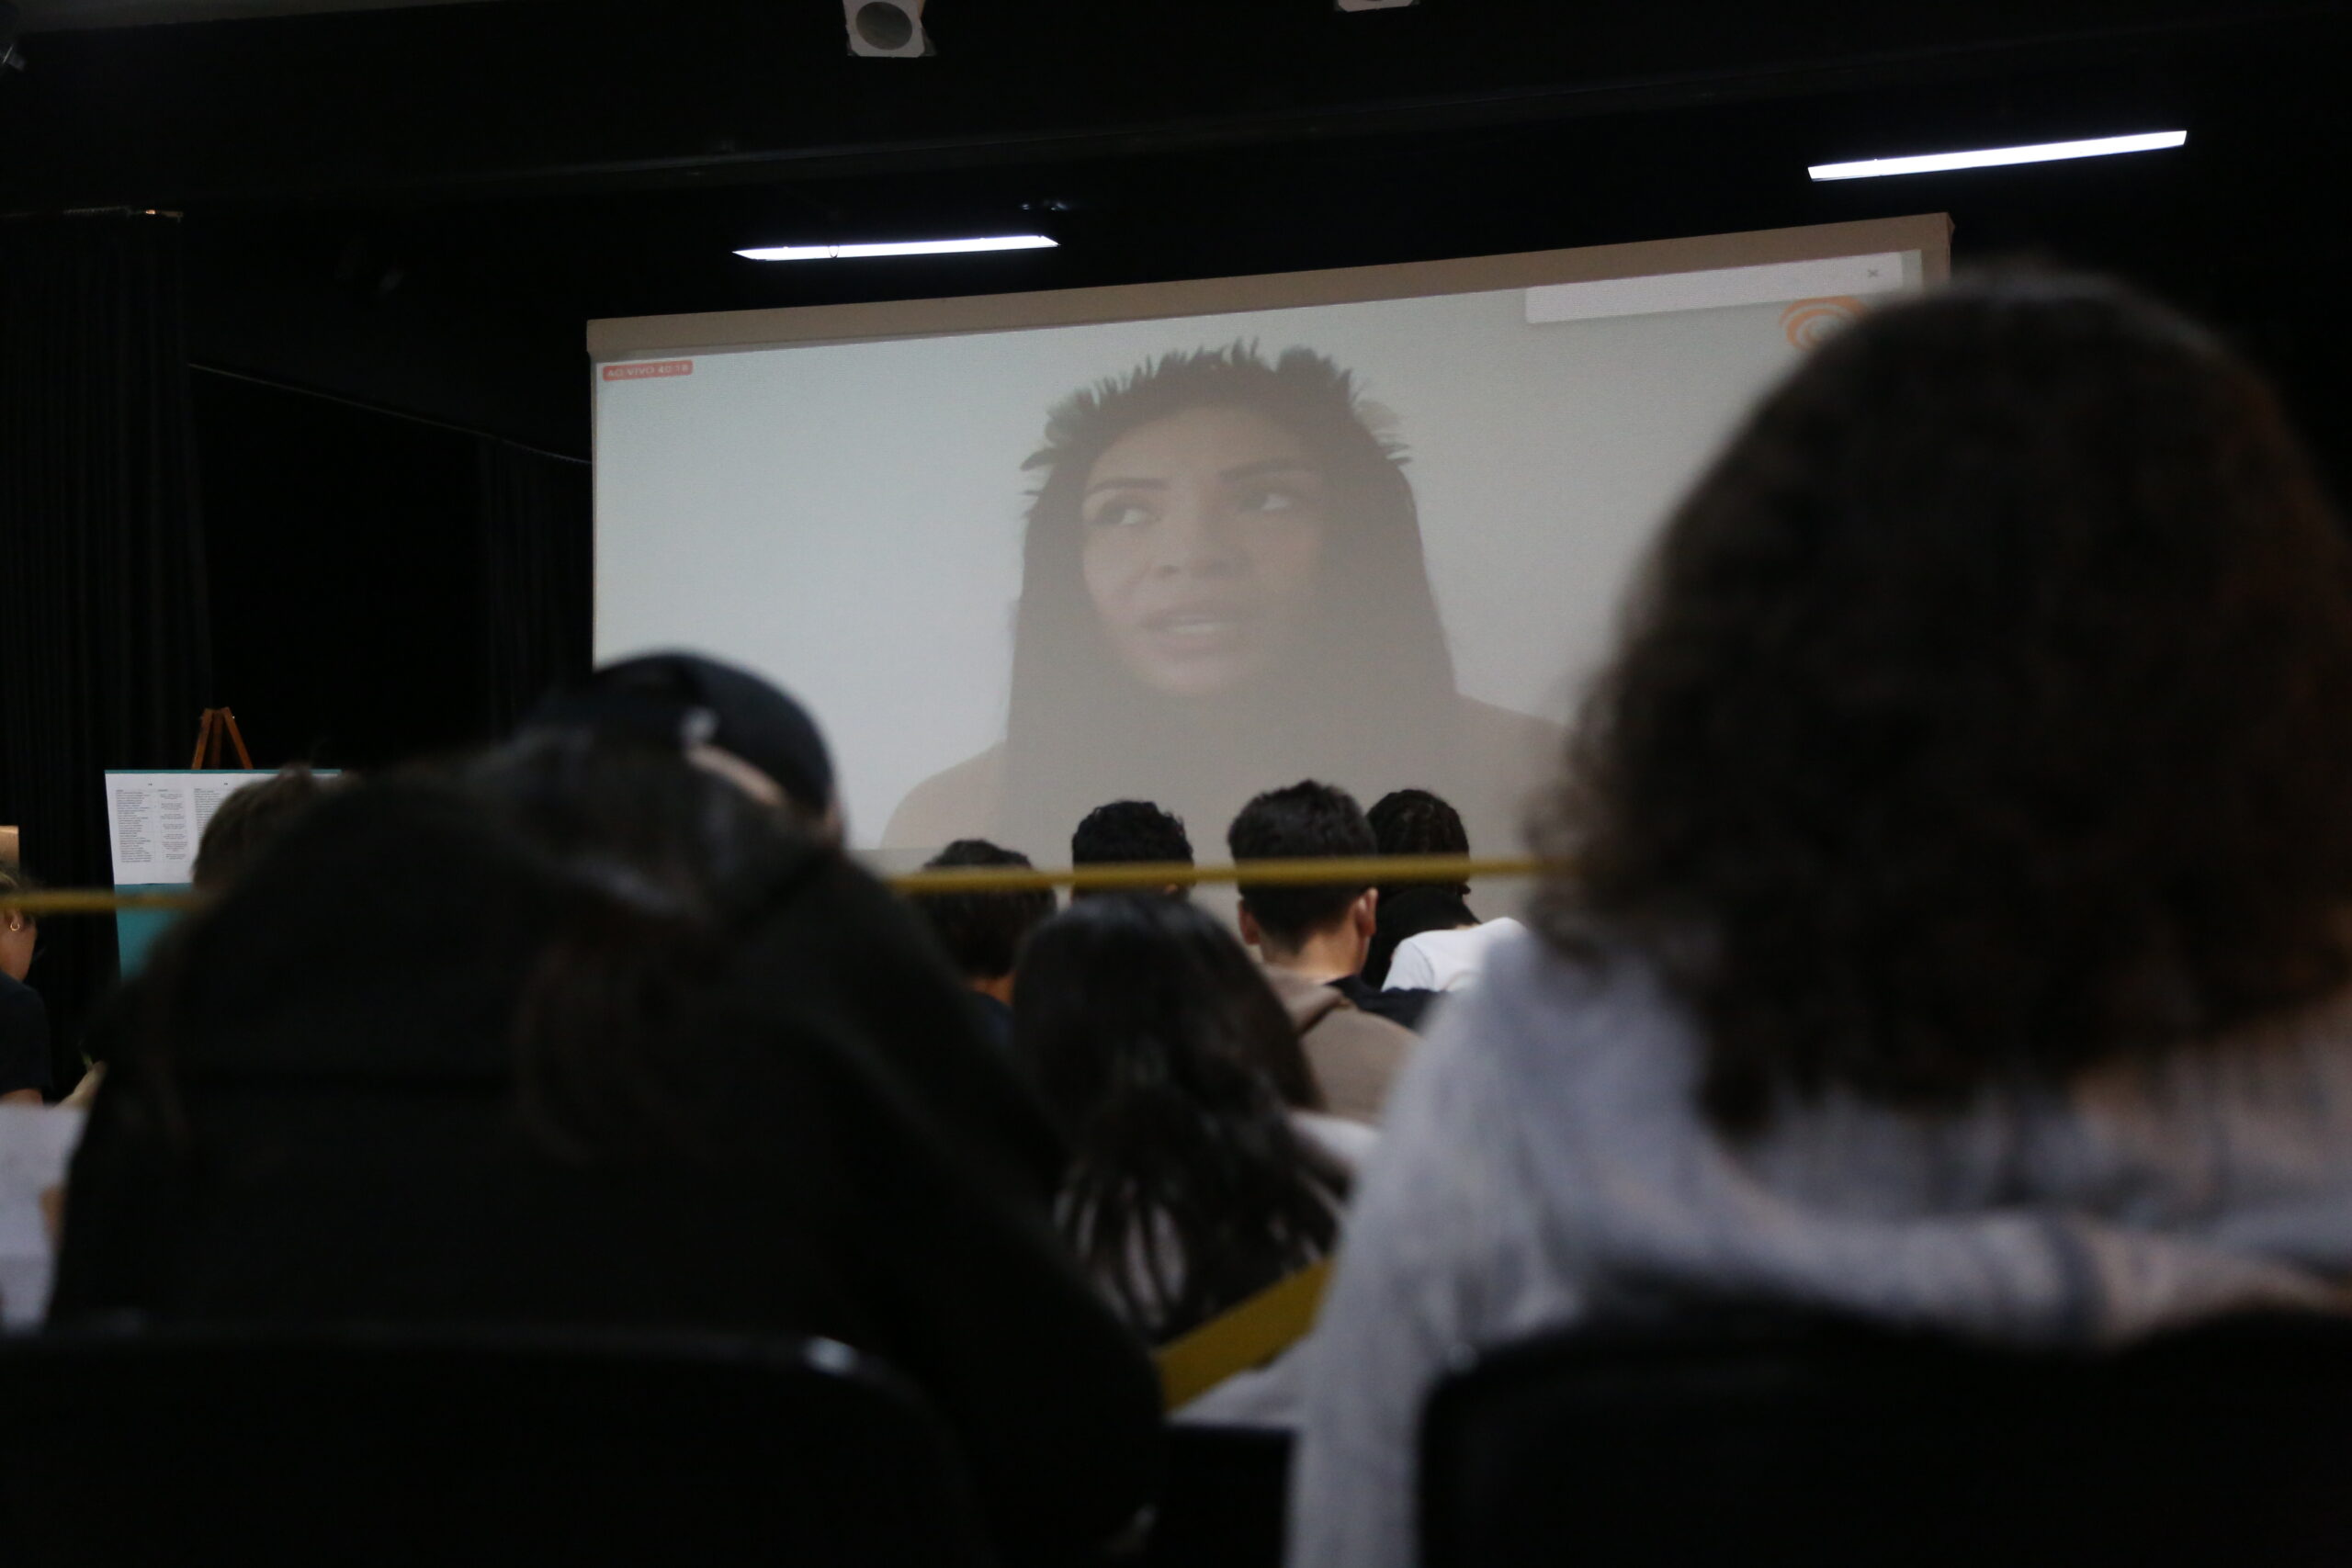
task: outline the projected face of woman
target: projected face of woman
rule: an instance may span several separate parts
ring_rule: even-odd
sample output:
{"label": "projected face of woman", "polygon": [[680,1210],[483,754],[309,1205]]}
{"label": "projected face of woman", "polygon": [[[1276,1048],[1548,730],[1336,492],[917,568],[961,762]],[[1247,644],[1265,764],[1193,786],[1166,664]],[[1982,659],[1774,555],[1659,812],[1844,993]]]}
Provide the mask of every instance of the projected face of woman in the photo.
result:
{"label": "projected face of woman", "polygon": [[1239,407],[1203,407],[1139,425],[1108,446],[1089,472],[1081,502],[1084,581],[1112,646],[1129,673],[1159,691],[1180,696],[1207,696],[1246,684],[1282,660],[1308,617],[1324,544],[1329,479],[1298,440],[1265,415]]}

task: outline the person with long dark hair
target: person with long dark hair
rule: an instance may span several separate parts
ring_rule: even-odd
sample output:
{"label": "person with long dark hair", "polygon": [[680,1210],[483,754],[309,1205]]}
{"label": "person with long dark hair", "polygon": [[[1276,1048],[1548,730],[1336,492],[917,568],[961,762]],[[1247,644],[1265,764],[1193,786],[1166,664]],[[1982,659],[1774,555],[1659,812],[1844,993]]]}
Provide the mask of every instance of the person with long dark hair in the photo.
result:
{"label": "person with long dark hair", "polygon": [[1016,1050],[1031,1066],[1073,1149],[1058,1208],[1063,1235],[1123,1317],[1155,1344],[1175,1337],[1333,1250],[1352,1162],[1366,1145],[1367,1131],[1316,1113],[1322,1101],[1289,1018],[1240,944],[1211,916],[1185,901],[1124,894],[1077,902],[1031,937],[1014,1004]]}
{"label": "person with long dark hair", "polygon": [[916,786],[893,814],[884,842],[922,847],[977,833],[1015,842],[1059,842],[1097,802],[1128,796],[1155,800],[1192,821],[1224,821],[1271,779],[1313,775],[1372,795],[1404,781],[1438,782],[1498,837],[1515,831],[1518,792],[1557,746],[1558,727],[1460,695],[1427,570],[1416,506],[1401,451],[1349,373],[1311,350],[1293,347],[1270,363],[1248,344],[1170,355],[1071,396],[1050,413],[1044,446],[1025,465],[1041,476],[1028,512],[1006,739]]}
{"label": "person with long dark hair", "polygon": [[[1157,1467],[1158,1392],[1141,1345],[1103,1304],[1056,1237],[1035,1151],[1006,1122],[1024,1104],[1059,1162],[1058,1140],[1016,1069],[979,1039],[955,977],[906,907],[746,778],[751,761],[707,766],[706,730],[640,706],[625,728],[575,711],[477,761],[342,789],[308,810],[215,901],[174,930],[130,993],[127,1032],[74,1162],[51,1323],[68,1325],[134,1311],[157,1323],[379,1321],[790,1333],[826,1336],[886,1359],[928,1397],[957,1439],[1006,1561],[1085,1561],[1148,1502]],[[774,711],[785,698],[737,694]]]}
{"label": "person with long dark hair", "polygon": [[2352,550],[2266,384],[2206,331],[2117,287],[2064,278],[1992,279],[1872,315],[1824,346],[1763,401],[1666,526],[1611,668],[1590,694],[1544,846],[1573,863],[1540,895],[1533,925],[1447,1013],[1402,1085],[1317,1332],[1293,1506],[1295,1565],[1387,1568],[1411,1561],[1415,1420],[1450,1357],[1548,1327],[1648,1322],[1738,1305],[1851,1316],[1999,1342],[2112,1344],[2209,1315],[2261,1306],[2344,1310],[2352,1292]]}

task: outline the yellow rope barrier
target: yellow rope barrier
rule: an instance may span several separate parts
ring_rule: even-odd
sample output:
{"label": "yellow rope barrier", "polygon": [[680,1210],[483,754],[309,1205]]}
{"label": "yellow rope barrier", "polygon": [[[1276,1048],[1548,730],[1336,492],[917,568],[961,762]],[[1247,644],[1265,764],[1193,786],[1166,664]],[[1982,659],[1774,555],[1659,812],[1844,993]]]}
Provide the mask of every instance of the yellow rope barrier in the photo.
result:
{"label": "yellow rope barrier", "polygon": [[999,867],[950,867],[899,874],[887,879],[901,894],[1028,891],[1063,886],[1090,891],[1247,882],[1256,886],[1293,886],[1345,883],[1460,882],[1480,877],[1539,875],[1555,868],[1554,863],[1527,859],[1487,859],[1451,856],[1372,857],[1256,861],[1244,867],[1227,865],[1195,866],[1180,863],[1142,863],[1026,871]]}
{"label": "yellow rope barrier", "polygon": [[[889,886],[905,895],[1018,892],[1064,887],[1097,891],[1246,882],[1258,886],[1295,886],[1337,883],[1458,882],[1485,877],[1520,877],[1544,874],[1561,869],[1560,863],[1530,859],[1441,856],[1395,856],[1253,862],[1247,867],[1152,863],[1026,870],[991,866],[954,867],[918,871],[886,877]],[[123,893],[96,889],[63,889],[24,893],[8,897],[2,906],[35,916],[99,914],[129,909],[187,909],[201,901],[193,891]]]}
{"label": "yellow rope barrier", "polygon": [[127,909],[178,909],[195,907],[198,897],[191,892],[155,892],[122,894],[108,890],[83,889],[59,889],[18,894],[8,897],[0,907],[40,917],[61,914],[97,914]]}

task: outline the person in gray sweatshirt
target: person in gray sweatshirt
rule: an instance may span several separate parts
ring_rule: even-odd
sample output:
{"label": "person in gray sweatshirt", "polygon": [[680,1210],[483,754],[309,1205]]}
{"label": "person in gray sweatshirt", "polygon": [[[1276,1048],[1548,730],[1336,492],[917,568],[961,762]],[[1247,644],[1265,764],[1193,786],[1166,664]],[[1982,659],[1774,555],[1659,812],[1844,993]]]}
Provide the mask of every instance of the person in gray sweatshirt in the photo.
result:
{"label": "person in gray sweatshirt", "polygon": [[1573,864],[1538,895],[1530,925],[1440,1021],[1397,1087],[1317,1328],[1300,1353],[1305,1398],[1289,1530],[1293,1568],[1391,1568],[1415,1560],[1415,1443],[1420,1406],[1445,1370],[1482,1348],[1564,1325],[1663,1322],[1743,1303],[1835,1314],[1996,1343],[2108,1345],[2251,1307],[2352,1310],[2352,551],[2263,380],[2200,328],[2117,287],[2065,277],[2008,276],[1879,311],[1816,352],[1760,405],[1665,528],[1611,668],[1592,688],[1538,846]]}

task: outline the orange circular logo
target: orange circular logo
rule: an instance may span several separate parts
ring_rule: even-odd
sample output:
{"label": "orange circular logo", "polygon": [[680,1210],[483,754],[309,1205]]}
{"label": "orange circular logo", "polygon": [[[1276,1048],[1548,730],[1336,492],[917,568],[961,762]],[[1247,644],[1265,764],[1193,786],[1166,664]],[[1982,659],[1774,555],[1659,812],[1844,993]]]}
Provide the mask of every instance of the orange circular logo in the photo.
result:
{"label": "orange circular logo", "polygon": [[1850,297],[1828,297],[1796,301],[1786,307],[1780,321],[1790,345],[1800,350],[1811,350],[1859,318],[1866,309],[1860,299]]}

